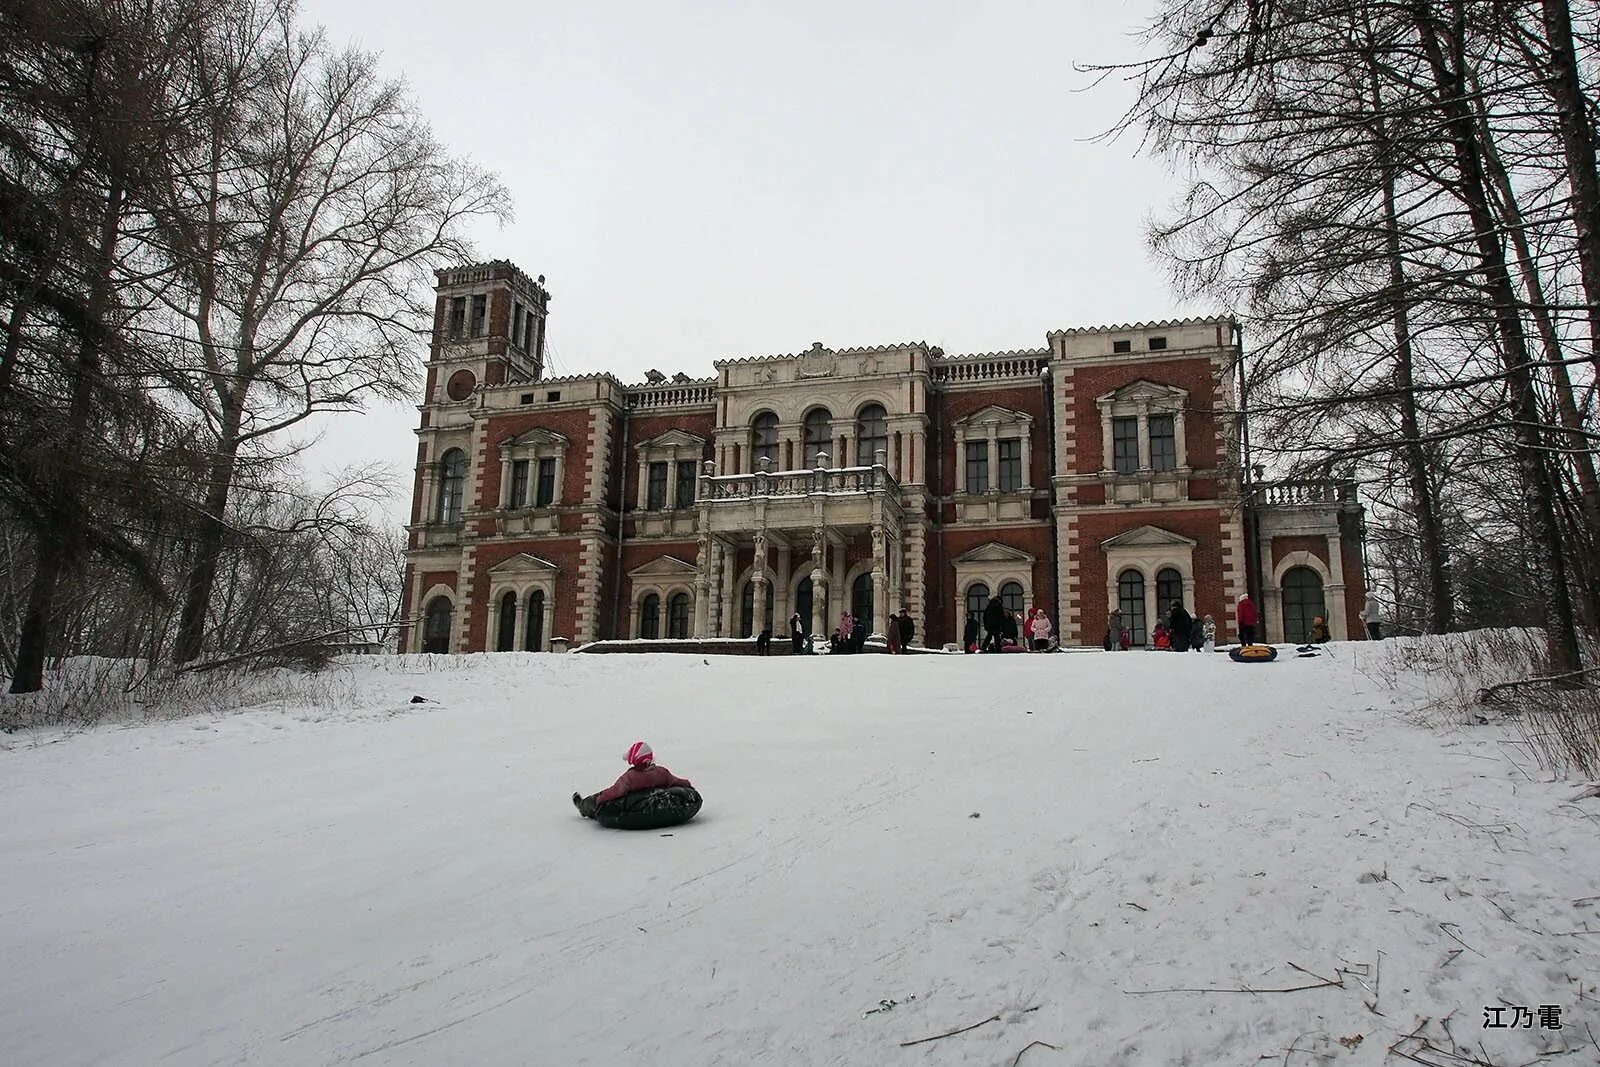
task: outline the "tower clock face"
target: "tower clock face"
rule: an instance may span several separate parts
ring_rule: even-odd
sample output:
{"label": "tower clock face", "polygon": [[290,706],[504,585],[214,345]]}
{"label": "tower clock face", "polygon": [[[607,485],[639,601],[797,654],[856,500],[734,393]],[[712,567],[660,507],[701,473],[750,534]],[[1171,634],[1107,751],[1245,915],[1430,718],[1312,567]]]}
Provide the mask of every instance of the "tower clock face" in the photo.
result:
{"label": "tower clock face", "polygon": [[448,380],[446,388],[447,396],[454,401],[461,401],[470,397],[476,387],[477,379],[471,370],[461,369],[452,374]]}

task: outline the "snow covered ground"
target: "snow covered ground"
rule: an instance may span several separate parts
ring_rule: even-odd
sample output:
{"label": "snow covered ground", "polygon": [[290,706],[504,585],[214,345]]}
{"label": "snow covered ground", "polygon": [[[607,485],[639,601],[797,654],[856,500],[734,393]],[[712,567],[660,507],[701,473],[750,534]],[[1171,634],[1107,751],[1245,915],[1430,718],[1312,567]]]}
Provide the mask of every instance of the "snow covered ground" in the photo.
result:
{"label": "snow covered ground", "polygon": [[[1470,1063],[1599,1063],[1600,803],[1541,775],[1496,726],[1427,730],[1398,714],[1431,679],[1385,672],[1381,646],[1345,644],[1320,659],[1237,666],[1221,655],[1132,653],[1041,656],[776,659],[516,654],[358,661],[324,702],[55,737],[14,734],[0,759],[0,1057],[8,1064],[1013,1064],[1288,1064]],[[576,816],[568,796],[609,784],[639,736],[707,797],[701,818],[669,832],[608,832]],[[1528,1006],[1534,1026],[1484,1030],[1485,1007]],[[1539,1025],[1541,1005],[1559,1006],[1561,1030]]]}

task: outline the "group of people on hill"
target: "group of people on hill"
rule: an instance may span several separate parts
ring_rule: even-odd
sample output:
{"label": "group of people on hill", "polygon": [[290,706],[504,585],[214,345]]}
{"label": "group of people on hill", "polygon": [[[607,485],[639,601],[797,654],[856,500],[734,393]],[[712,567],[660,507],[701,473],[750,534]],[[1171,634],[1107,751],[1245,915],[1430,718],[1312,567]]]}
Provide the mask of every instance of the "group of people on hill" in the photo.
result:
{"label": "group of people on hill", "polygon": [[968,612],[961,646],[966,653],[1035,652],[1050,650],[1054,646],[1054,625],[1042,607],[1031,607],[1026,615],[1008,610],[1000,597],[992,596],[981,613]]}
{"label": "group of people on hill", "polygon": [[[847,611],[841,613],[838,627],[833,630],[828,639],[828,654],[853,654],[862,652],[869,635],[868,621],[863,617],[854,615]],[[910,645],[915,635],[916,628],[907,608],[903,608],[897,613],[889,616],[886,632],[888,651],[892,654],[903,654]],[[816,653],[814,641],[800,612],[793,612],[789,621],[793,654],[800,655]]]}

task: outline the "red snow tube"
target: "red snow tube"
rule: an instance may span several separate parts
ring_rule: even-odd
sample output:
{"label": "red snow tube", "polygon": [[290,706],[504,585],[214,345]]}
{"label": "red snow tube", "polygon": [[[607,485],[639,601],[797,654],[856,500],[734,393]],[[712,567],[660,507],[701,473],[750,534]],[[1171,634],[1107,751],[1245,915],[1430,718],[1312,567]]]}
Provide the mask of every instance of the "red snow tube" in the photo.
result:
{"label": "red snow tube", "polygon": [[695,789],[687,787],[671,787],[634,792],[598,808],[594,817],[604,827],[622,829],[657,829],[687,822],[697,814],[702,805],[702,797]]}
{"label": "red snow tube", "polygon": [[1246,644],[1230,650],[1229,657],[1236,662],[1246,663],[1271,662],[1277,658],[1277,650],[1274,646],[1259,644]]}

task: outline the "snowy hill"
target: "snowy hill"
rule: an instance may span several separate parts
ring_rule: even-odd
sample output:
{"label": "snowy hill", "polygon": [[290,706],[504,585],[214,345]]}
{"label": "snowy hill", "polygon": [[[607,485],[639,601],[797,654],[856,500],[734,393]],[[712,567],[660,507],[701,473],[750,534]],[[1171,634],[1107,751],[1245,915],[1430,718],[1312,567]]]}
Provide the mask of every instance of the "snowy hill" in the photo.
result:
{"label": "snowy hill", "polygon": [[[1600,982],[1600,804],[1509,760],[1498,729],[1426,730],[1396,712],[1430,681],[1385,667],[1382,645],[1339,645],[1327,657],[1248,667],[1208,654],[778,659],[519,655],[365,660],[330,678],[327,702],[80,734],[49,745],[16,735],[0,758],[0,1022],[7,1064],[1013,1064],[1326,1064],[1395,1062],[1520,1064],[1568,1048],[1558,1063],[1600,1062],[1595,986]],[[608,785],[637,737],[707,797],[701,818],[669,832],[609,832],[576,816],[568,796]],[[1484,1029],[1485,1007],[1558,1005],[1563,1028]]]}

